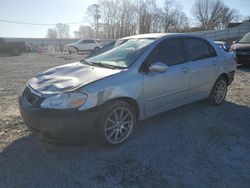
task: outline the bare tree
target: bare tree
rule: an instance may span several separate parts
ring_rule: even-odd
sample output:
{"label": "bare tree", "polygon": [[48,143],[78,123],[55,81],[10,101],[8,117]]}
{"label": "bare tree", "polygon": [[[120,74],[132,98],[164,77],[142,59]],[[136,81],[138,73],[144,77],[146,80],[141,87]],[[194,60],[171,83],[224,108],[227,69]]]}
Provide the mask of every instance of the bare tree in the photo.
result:
{"label": "bare tree", "polygon": [[57,32],[54,28],[50,28],[47,30],[47,34],[46,37],[52,39],[58,38],[57,37]]}
{"label": "bare tree", "polygon": [[139,32],[140,34],[145,33],[150,33],[152,30],[152,23],[155,17],[154,18],[155,12],[157,12],[159,10],[157,6],[155,1],[153,0],[140,0],[139,3],[139,5],[137,5],[138,9],[137,7],[139,18]]}
{"label": "bare tree", "polygon": [[95,30],[95,38],[99,38],[99,31],[100,27],[99,29],[100,26],[99,21],[101,17],[99,7],[100,9],[100,5],[98,4],[94,4],[90,5],[87,9],[87,14],[91,19],[91,24],[93,28],[94,26]]}
{"label": "bare tree", "polygon": [[104,38],[114,39],[119,38],[126,36],[131,35],[136,33],[136,29],[137,14],[135,5],[134,1],[128,0],[99,0],[98,4],[100,5],[100,13],[101,17],[100,21],[101,21],[100,35]]}
{"label": "bare tree", "polygon": [[69,33],[70,29],[70,26],[66,24],[58,23],[57,25],[56,23],[55,30],[57,31],[58,37],[59,38],[68,38],[70,37]]}
{"label": "bare tree", "polygon": [[229,23],[236,18],[235,10],[231,9],[224,4],[222,0],[196,0],[195,4],[193,5],[192,12],[195,18],[198,22],[200,27],[207,30],[214,29],[221,29],[226,28]]}
{"label": "bare tree", "polygon": [[167,32],[178,32],[183,30],[183,29],[188,27],[188,19],[184,12],[182,12],[182,7],[180,3],[172,0],[165,0],[165,6],[163,10],[164,21],[164,31]]}
{"label": "bare tree", "polygon": [[[99,8],[100,20],[100,37],[102,38],[115,39],[139,33],[141,34],[144,33],[158,32],[181,31],[188,26],[188,19],[186,15],[182,12],[180,8],[181,6],[173,0],[166,0],[164,9],[157,6],[156,1],[154,0],[99,0],[97,4],[101,7]],[[87,13],[93,22],[96,14],[96,10],[92,6],[88,8]],[[94,27],[94,25],[91,26]]]}
{"label": "bare tree", "polygon": [[165,32],[164,31],[164,15],[163,10],[157,7],[156,6],[155,12],[152,13],[152,19],[150,32],[157,33]]}
{"label": "bare tree", "polygon": [[89,26],[85,26],[81,25],[77,31],[74,31],[75,38],[80,38],[89,39],[94,38],[94,30],[93,28]]}
{"label": "bare tree", "polygon": [[134,1],[128,0],[120,0],[120,2],[118,5],[118,19],[116,20],[117,26],[117,35],[118,37],[122,37],[135,34],[136,32],[136,19],[137,15],[136,11],[136,7],[134,3]]}
{"label": "bare tree", "polygon": [[99,2],[100,8],[101,20],[103,27],[104,32],[102,33],[105,33],[107,38],[112,39],[118,38],[116,36],[116,31],[118,15],[118,11],[119,1],[117,0],[100,0]]}

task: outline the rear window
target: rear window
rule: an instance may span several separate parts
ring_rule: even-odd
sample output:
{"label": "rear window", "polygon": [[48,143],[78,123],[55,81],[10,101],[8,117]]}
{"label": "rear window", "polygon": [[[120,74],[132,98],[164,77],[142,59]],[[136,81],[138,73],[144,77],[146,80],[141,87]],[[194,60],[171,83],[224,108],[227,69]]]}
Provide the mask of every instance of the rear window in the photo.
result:
{"label": "rear window", "polygon": [[85,44],[90,43],[94,43],[94,40],[81,40],[79,41],[78,42],[78,43]]}
{"label": "rear window", "polygon": [[84,43],[94,43],[94,41],[92,40],[85,40]]}

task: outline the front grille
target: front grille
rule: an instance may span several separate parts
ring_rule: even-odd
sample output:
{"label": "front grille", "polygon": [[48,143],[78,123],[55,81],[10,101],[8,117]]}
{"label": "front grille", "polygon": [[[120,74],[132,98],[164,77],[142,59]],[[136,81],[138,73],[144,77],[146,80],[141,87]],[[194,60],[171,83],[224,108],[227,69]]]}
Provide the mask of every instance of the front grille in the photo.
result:
{"label": "front grille", "polygon": [[31,104],[34,105],[39,101],[40,97],[33,92],[31,90],[29,87],[26,87],[23,93],[24,98]]}

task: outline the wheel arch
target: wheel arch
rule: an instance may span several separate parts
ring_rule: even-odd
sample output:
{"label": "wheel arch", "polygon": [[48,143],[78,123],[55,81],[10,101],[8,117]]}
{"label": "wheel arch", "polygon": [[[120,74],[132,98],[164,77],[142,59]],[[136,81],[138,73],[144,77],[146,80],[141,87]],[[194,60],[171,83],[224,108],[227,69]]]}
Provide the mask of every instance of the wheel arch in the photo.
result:
{"label": "wheel arch", "polygon": [[223,73],[221,74],[220,74],[218,78],[217,79],[217,80],[221,77],[225,78],[227,82],[227,85],[229,85],[229,78],[228,74],[224,73]]}
{"label": "wheel arch", "polygon": [[136,100],[130,97],[116,97],[118,98],[114,98],[109,100],[103,104],[101,105],[104,106],[109,103],[111,103],[115,101],[122,101],[127,102],[130,106],[131,104],[131,106],[135,111],[137,121],[138,120],[140,112],[140,109],[138,104]]}
{"label": "wheel arch", "polygon": [[[101,110],[104,109],[106,105],[111,103],[115,101],[122,101],[126,102],[130,105],[131,105],[134,110],[135,110],[136,120],[137,121],[138,121],[140,113],[139,105],[138,104],[135,99],[134,99],[130,97],[116,97],[118,98],[113,98],[107,101],[98,107],[100,111]],[[101,114],[100,113],[95,121],[94,125],[92,126],[90,131],[95,134],[98,128],[98,122]]]}
{"label": "wheel arch", "polygon": [[77,50],[78,53],[79,49],[78,47],[74,45],[70,45],[69,47],[74,48],[76,50]]}

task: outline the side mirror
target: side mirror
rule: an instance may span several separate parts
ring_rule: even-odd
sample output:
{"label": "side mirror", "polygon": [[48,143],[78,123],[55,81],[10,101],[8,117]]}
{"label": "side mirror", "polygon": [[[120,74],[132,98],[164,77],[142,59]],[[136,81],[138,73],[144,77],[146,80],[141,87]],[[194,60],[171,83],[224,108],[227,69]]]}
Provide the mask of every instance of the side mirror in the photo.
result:
{"label": "side mirror", "polygon": [[239,41],[233,41],[233,44],[237,43]]}
{"label": "side mirror", "polygon": [[165,73],[167,70],[168,69],[168,65],[165,64],[160,62],[156,62],[156,63],[151,64],[149,68],[149,71],[152,72]]}

